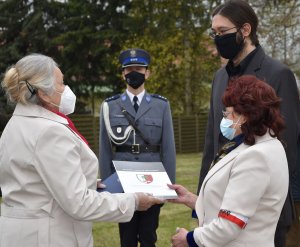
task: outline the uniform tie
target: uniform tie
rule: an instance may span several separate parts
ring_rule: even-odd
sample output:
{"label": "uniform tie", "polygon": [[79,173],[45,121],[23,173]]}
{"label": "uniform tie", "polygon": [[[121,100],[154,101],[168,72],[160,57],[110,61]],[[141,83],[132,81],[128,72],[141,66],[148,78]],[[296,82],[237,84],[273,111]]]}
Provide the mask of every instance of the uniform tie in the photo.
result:
{"label": "uniform tie", "polygon": [[136,96],[134,96],[133,99],[134,105],[133,105],[136,112],[138,111],[139,106],[137,102],[138,101],[138,97]]}

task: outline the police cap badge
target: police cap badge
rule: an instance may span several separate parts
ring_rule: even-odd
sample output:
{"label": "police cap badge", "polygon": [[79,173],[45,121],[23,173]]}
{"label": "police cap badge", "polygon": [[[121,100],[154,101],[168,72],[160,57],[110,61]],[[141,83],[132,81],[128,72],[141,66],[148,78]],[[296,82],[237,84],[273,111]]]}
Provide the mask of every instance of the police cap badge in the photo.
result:
{"label": "police cap badge", "polygon": [[119,57],[119,61],[122,65],[122,69],[123,68],[131,66],[142,66],[147,67],[150,63],[150,56],[148,52],[142,49],[136,48],[132,48],[121,52],[120,56]]}

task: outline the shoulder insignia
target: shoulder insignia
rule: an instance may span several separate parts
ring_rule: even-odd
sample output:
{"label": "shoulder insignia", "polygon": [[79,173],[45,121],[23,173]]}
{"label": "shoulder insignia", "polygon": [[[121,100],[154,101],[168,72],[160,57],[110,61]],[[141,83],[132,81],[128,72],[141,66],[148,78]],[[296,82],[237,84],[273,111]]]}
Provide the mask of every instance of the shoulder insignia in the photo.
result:
{"label": "shoulder insignia", "polygon": [[106,99],[105,98],[105,102],[109,102],[117,99],[120,97],[120,94],[116,95],[110,97]]}
{"label": "shoulder insignia", "polygon": [[158,94],[151,94],[152,97],[160,99],[167,102],[168,101],[167,98],[164,97]]}

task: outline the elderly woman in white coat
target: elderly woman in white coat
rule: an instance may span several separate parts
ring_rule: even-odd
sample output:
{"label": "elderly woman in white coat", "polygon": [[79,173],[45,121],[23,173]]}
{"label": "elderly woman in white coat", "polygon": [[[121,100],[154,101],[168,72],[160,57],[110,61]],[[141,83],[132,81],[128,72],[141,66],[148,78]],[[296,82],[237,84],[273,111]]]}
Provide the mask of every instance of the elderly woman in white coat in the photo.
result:
{"label": "elderly woman in white coat", "polygon": [[62,73],[52,58],[39,54],[35,54],[24,57],[6,72],[2,85],[9,100],[17,104],[14,113],[3,132],[0,141],[0,185],[3,195],[1,208],[0,227],[0,247],[20,246],[25,247],[58,247],[93,246],[92,229],[92,221],[101,221],[124,222],[130,220],[135,210],[144,210],[161,201],[141,193],[133,194],[111,194],[107,192],[98,193],[96,189],[98,170],[98,160],[86,142],[66,115],[74,111],[76,97],[69,87],[64,84]]}
{"label": "elderly woman in white coat", "polygon": [[276,95],[273,89],[266,83],[252,76],[242,76],[231,81],[224,94],[222,100],[225,107],[223,114],[223,119],[220,125],[221,132],[229,141],[216,156],[205,179],[198,196],[190,192],[181,185],[169,185],[169,187],[175,189],[180,197],[172,202],[182,203],[195,210],[200,226],[189,232],[183,228],[178,228],[171,240],[173,247],[197,246],[216,247],[273,247],[275,230],[288,190],[288,169],[286,156],[284,148],[279,139],[280,133],[284,125],[279,110],[280,100]]}

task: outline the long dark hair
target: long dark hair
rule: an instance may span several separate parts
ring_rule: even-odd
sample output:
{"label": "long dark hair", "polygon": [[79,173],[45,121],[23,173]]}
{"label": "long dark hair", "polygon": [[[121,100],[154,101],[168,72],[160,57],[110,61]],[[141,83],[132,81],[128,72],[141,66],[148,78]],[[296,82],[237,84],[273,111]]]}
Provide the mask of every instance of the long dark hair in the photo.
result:
{"label": "long dark hair", "polygon": [[259,41],[257,36],[258,18],[251,6],[246,2],[242,0],[230,0],[225,3],[220,5],[213,10],[212,17],[216,15],[220,15],[230,20],[237,28],[241,28],[245,23],[249,23],[251,26],[251,31],[250,36],[249,36],[252,42],[255,46],[259,45]]}

